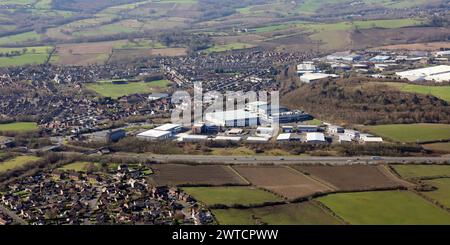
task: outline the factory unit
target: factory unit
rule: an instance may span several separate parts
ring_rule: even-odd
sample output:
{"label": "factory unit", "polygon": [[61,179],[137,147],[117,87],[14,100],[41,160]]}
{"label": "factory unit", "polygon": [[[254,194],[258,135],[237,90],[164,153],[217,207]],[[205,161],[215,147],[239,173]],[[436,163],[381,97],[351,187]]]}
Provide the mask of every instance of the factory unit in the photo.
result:
{"label": "factory unit", "polygon": [[319,127],[315,125],[298,125],[297,128],[297,132],[300,133],[313,132],[317,132],[319,131]]}
{"label": "factory unit", "polygon": [[326,143],[325,136],[323,133],[316,132],[306,133],[306,142],[309,143],[314,143],[312,144],[321,143]]}
{"label": "factory unit", "polygon": [[254,126],[259,125],[259,116],[255,113],[244,110],[240,109],[242,110],[237,110],[218,112],[207,113],[205,117],[206,121],[207,121],[216,125],[224,127],[243,127]]}
{"label": "factory unit", "polygon": [[305,83],[310,83],[317,82],[329,79],[330,78],[336,78],[339,76],[335,74],[317,73],[304,73],[300,78],[301,81]]}
{"label": "factory unit", "polygon": [[178,124],[165,124],[150,130],[141,133],[137,135],[137,139],[138,138],[146,140],[165,140],[169,139],[173,137],[178,133],[182,131],[182,125]]}
{"label": "factory unit", "polygon": [[412,70],[405,71],[401,72],[397,72],[396,75],[403,79],[407,79],[407,80],[415,82],[422,81],[428,81],[443,82],[450,81],[450,66],[446,65],[440,65],[438,66],[430,67]]}
{"label": "factory unit", "polygon": [[137,135],[137,138],[147,140],[166,140],[171,138],[172,137],[172,133],[167,131],[163,131],[157,130],[152,129],[141,133]]}

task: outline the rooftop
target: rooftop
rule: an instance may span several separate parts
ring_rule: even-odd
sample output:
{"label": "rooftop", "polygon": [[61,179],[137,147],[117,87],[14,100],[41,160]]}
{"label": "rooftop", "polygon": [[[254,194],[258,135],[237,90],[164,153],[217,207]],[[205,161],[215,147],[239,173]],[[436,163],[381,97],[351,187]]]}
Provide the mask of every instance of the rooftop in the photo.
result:
{"label": "rooftop", "polygon": [[164,131],[152,129],[141,133],[136,136],[140,137],[144,137],[159,138],[165,136],[172,134],[171,133],[167,131]]}

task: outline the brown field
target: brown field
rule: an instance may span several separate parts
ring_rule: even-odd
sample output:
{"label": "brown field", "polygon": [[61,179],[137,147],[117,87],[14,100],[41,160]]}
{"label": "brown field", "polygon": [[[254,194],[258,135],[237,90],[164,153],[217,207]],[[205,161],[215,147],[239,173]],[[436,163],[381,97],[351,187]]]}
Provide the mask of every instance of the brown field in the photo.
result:
{"label": "brown field", "polygon": [[295,166],[295,168],[304,173],[310,174],[314,177],[319,179],[340,190],[366,190],[382,188],[393,188],[401,186],[411,186],[412,184],[399,179],[389,172],[385,166],[374,166],[355,165],[351,166]]}
{"label": "brown field", "polygon": [[227,36],[222,36],[214,37],[212,38],[215,44],[227,44],[239,42],[239,43],[242,42],[248,43],[259,42],[263,40],[265,38],[264,37],[254,34],[249,34],[245,35],[241,35]]}
{"label": "brown field", "polygon": [[375,50],[404,50],[419,51],[417,50],[424,51],[438,51],[442,48],[446,49],[450,49],[450,42],[431,42],[429,43],[420,43],[408,44],[390,45],[373,48]]}
{"label": "brown field", "polygon": [[437,41],[444,40],[450,35],[450,28],[440,27],[411,27],[407,28],[385,29],[371,29],[361,30],[358,32],[352,34],[352,48],[361,48],[382,46],[409,43],[419,43],[430,42],[430,37]]}
{"label": "brown field", "polygon": [[150,57],[153,56],[172,56],[170,57],[178,56],[182,56],[186,55],[186,49],[184,48],[168,48],[154,49],[148,48],[150,49],[120,49],[114,50],[110,60],[111,62],[120,61],[132,60]]}
{"label": "brown field", "polygon": [[105,62],[111,53],[113,48],[117,43],[116,41],[110,41],[108,42],[103,42],[72,44],[62,44],[57,46],[55,56],[59,58],[53,62],[62,65],[80,65],[97,64],[101,64]]}
{"label": "brown field", "polygon": [[172,164],[162,164],[151,166],[154,173],[152,177],[154,181],[158,185],[212,185],[217,186],[229,184],[235,184],[244,185],[248,184],[245,180],[235,173],[234,170],[227,166],[211,165],[192,166],[188,165]]}
{"label": "brown field", "polygon": [[287,167],[281,166],[235,166],[234,168],[245,178],[253,184],[281,195],[291,200],[312,195],[312,194],[329,191],[332,189],[308,177],[293,169]]}

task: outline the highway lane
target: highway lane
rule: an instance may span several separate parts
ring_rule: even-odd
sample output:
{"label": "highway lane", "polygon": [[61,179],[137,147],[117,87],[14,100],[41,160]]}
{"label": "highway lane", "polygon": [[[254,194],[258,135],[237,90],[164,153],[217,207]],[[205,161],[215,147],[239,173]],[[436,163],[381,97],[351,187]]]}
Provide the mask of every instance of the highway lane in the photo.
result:
{"label": "highway lane", "polygon": [[440,164],[446,163],[450,165],[450,156],[438,157],[372,157],[368,156],[358,157],[313,157],[291,156],[221,156],[199,155],[155,155],[123,153],[116,153],[117,156],[132,156],[137,158],[150,160],[161,163],[174,162],[179,162],[203,164],[323,164],[340,165],[363,164],[374,164],[411,163]]}

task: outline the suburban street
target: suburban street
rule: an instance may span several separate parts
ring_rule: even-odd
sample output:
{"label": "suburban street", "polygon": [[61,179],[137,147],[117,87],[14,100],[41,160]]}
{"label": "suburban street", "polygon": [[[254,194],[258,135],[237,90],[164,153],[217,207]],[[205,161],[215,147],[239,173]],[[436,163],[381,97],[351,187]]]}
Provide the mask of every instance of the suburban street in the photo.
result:
{"label": "suburban street", "polygon": [[368,156],[356,157],[318,157],[296,156],[221,156],[199,155],[152,155],[123,153],[116,153],[117,156],[133,156],[153,160],[160,163],[175,162],[206,164],[320,164],[341,165],[364,164],[380,164],[384,163],[388,164],[399,163],[414,163],[437,164],[450,163],[450,156],[436,157],[372,157]]}

